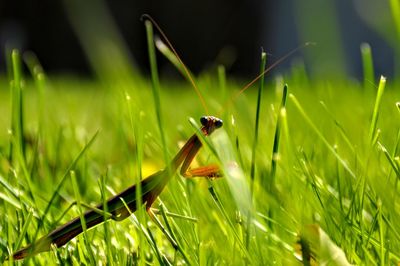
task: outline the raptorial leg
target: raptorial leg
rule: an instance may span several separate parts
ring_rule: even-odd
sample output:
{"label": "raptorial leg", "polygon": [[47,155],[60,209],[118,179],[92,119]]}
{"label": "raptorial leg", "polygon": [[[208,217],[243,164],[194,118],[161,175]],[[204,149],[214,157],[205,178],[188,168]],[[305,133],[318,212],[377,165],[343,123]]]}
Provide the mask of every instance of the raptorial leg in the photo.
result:
{"label": "raptorial leg", "polygon": [[213,178],[217,178],[222,177],[222,175],[219,166],[215,164],[205,166],[191,169],[187,169],[185,172],[181,172],[182,176],[186,178],[202,177]]}

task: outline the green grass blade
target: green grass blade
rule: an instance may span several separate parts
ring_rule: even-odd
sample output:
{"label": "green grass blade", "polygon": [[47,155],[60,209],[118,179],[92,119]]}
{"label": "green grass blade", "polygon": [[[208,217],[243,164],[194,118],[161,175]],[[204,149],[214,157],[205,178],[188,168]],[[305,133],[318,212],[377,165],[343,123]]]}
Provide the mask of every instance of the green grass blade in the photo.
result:
{"label": "green grass blade", "polygon": [[[347,145],[354,155],[356,155],[356,151],[355,150],[354,145],[350,139],[349,138],[347,133],[344,128],[339,121],[335,118],[333,114],[329,109],[325,103],[326,102],[320,101],[321,106],[322,106],[331,118],[333,121],[335,125],[339,130],[339,132],[342,137]],[[360,160],[359,163],[362,163]]]}
{"label": "green grass blade", "polygon": [[[136,152],[135,161],[136,168],[134,182],[136,186],[136,216],[139,222],[143,224],[146,223],[146,217],[145,212],[142,207],[143,204],[142,199],[142,187],[141,182],[143,177],[142,173],[143,159],[143,144],[144,146],[142,122],[144,123],[142,114],[139,112],[134,119],[133,109],[130,101],[131,97],[126,93],[127,108],[128,108],[130,124],[130,129],[132,133],[134,141],[134,147]],[[144,245],[144,239],[142,234],[139,234],[137,240],[139,243],[139,247]],[[139,257],[145,257],[144,249],[139,249]],[[144,265],[145,261],[143,260],[139,260],[140,265]]]}
{"label": "green grass blade", "polygon": [[70,173],[72,185],[75,195],[75,199],[76,199],[79,216],[83,231],[83,235],[81,236],[83,240],[86,250],[89,255],[90,262],[92,265],[96,264],[92,250],[89,244],[89,242],[87,234],[87,228],[84,213],[82,210],[81,203],[81,195],[80,195],[78,183],[76,177],[75,171],[71,170]]}
{"label": "green grass blade", "polygon": [[190,264],[190,261],[186,253],[179,242],[177,241],[176,237],[173,233],[172,229],[169,223],[163,208],[161,204],[160,209],[161,210],[160,212],[164,220],[167,229],[164,228],[160,220],[154,214],[154,220],[161,229],[162,227],[162,230],[167,237],[176,250],[180,252],[183,258],[186,262],[186,263]]}
{"label": "green grass blade", "polygon": [[70,164],[57,186],[53,194],[44,211],[42,217],[39,221],[39,223],[33,238],[35,241],[38,235],[39,231],[43,225],[44,221],[44,217],[46,217],[46,216],[54,202],[59,196],[59,192],[65,181],[70,174],[70,171],[74,170],[76,166],[76,165],[81,158],[86,152],[91,145],[92,145],[98,134],[98,132],[97,131],[82,149],[71,164]]}
{"label": "green grass blade", "polygon": [[262,52],[261,57],[260,72],[261,76],[259,80],[259,84],[257,100],[256,109],[255,121],[254,136],[252,149],[251,164],[250,174],[251,184],[251,194],[253,194],[256,163],[256,152],[258,144],[259,129],[260,115],[262,96],[262,95],[264,88],[264,77],[265,79],[264,71],[265,69],[267,56],[265,52]]}
{"label": "green grass blade", "polygon": [[17,173],[21,170],[26,182],[26,191],[36,207],[35,198],[34,194],[32,190],[31,177],[27,167],[26,154],[26,149],[24,137],[24,113],[23,106],[22,71],[20,51],[14,49],[11,53],[12,75],[13,79],[10,83],[11,89],[11,122],[12,140],[10,146],[10,153],[9,158],[13,168],[17,169]]}
{"label": "green grass blade", "polygon": [[[188,71],[190,70],[186,70],[185,67],[184,67],[176,56],[171,49],[169,49],[167,45],[159,38],[155,38],[155,44],[158,50],[175,66],[182,75],[183,77],[187,79],[187,81],[191,82],[189,75],[185,72]],[[190,75],[193,76],[192,73],[189,72]]]}
{"label": "green grass blade", "polygon": [[[21,197],[16,189],[14,189],[12,185],[1,175],[0,176],[0,181],[1,187],[4,187],[7,192],[12,195],[12,199],[10,196],[7,196],[9,203],[14,202],[16,203],[11,203],[17,207],[21,208],[21,206],[18,202],[17,200]],[[23,197],[23,200],[29,200],[25,197]]]}
{"label": "green grass blade", "polygon": [[302,116],[310,127],[311,127],[316,134],[322,141],[326,146],[331,153],[337,158],[340,163],[353,178],[357,177],[356,176],[353,171],[345,160],[340,156],[332,145],[331,145],[318,128],[312,121],[296,98],[293,94],[289,94],[289,98],[291,99],[294,104],[294,105]]}
{"label": "green grass blade", "polygon": [[381,262],[380,260],[380,265],[386,265],[385,261],[386,251],[385,253],[386,248],[385,247],[385,243],[384,224],[382,217],[382,203],[378,201],[378,221],[379,227],[380,245],[380,256]]}
{"label": "green grass blade", "polygon": [[398,180],[400,180],[400,170],[397,165],[395,161],[395,159],[393,159],[387,150],[385,146],[383,146],[379,141],[377,142],[378,146],[384,154],[388,161],[390,165],[394,171]]}
{"label": "green grass blade", "polygon": [[395,0],[389,0],[390,8],[392,15],[393,20],[397,35],[397,38],[399,41],[400,37],[400,5],[399,1]]}
{"label": "green grass blade", "polygon": [[[129,217],[130,221],[142,232],[147,240],[150,246],[153,250],[156,255],[159,262],[159,263],[163,265],[164,260],[162,259],[161,252],[158,247],[156,242],[152,234],[151,235],[151,231],[139,222],[136,216],[131,214]],[[128,206],[124,200],[122,199],[121,199],[127,210],[130,210]]]}
{"label": "green grass blade", "polygon": [[45,97],[46,77],[42,67],[38,59],[34,53],[30,52],[24,52],[23,58],[34,80],[36,88],[38,91],[38,99],[37,103],[38,107],[38,113],[39,117],[38,122],[38,126],[39,138],[44,138],[45,108]]}
{"label": "green grass blade", "polygon": [[154,44],[153,35],[153,29],[152,24],[149,20],[145,20],[145,24],[147,36],[148,54],[149,58],[151,73],[152,86],[153,98],[155,106],[156,115],[159,129],[161,138],[161,142],[163,149],[165,163],[169,170],[169,164],[168,166],[169,159],[166,142],[166,136],[164,130],[161,107],[160,94],[160,85],[157,67],[157,64]]}
{"label": "green grass blade", "polygon": [[369,88],[371,84],[375,84],[374,79],[375,74],[374,72],[373,59],[370,45],[367,43],[362,43],[360,47],[361,52],[362,64],[363,67],[364,89]]}
{"label": "green grass blade", "polygon": [[[114,261],[112,251],[111,236],[109,228],[107,225],[107,223],[103,223],[104,233],[104,240],[106,247],[106,255],[107,263],[110,265],[114,265]],[[100,191],[103,207],[104,213],[103,212],[104,220],[105,221],[106,221],[108,217],[107,218],[108,207],[107,203],[106,186],[106,182],[108,175],[108,170],[107,173],[102,175],[99,181],[99,185]]]}
{"label": "green grass blade", "polygon": [[[260,74],[261,76],[259,80],[258,94],[257,98],[256,111],[255,120],[254,137],[253,141],[251,161],[250,172],[250,191],[251,197],[253,197],[254,187],[254,182],[256,170],[256,153],[258,145],[259,130],[260,114],[261,108],[262,94],[264,90],[264,85],[265,73],[264,73],[266,65],[267,56],[265,52],[262,52],[261,55]],[[245,245],[247,250],[249,248],[251,233],[250,224],[251,226],[252,216],[251,212],[249,209],[247,220],[247,225]]]}
{"label": "green grass blade", "polygon": [[282,124],[282,110],[286,109],[287,94],[288,90],[288,86],[289,85],[285,84],[283,90],[282,99],[278,114],[278,116],[274,137],[271,166],[271,172],[270,176],[271,180],[271,186],[275,186],[274,182],[276,174],[277,160],[278,162],[279,156],[279,149],[280,139]]}
{"label": "green grass blade", "polygon": [[377,128],[377,121],[378,121],[380,105],[381,105],[382,95],[383,95],[386,83],[386,78],[382,76],[381,76],[376,96],[375,103],[372,116],[371,124],[369,132],[369,138],[371,145],[374,144],[374,140],[376,136]]}
{"label": "green grass blade", "polygon": [[21,246],[22,241],[26,234],[28,229],[29,224],[30,225],[33,215],[33,211],[32,209],[28,211],[28,216],[26,217],[24,225],[21,232],[20,231],[19,236],[16,242],[15,243],[13,251],[14,250],[18,250]]}
{"label": "green grass blade", "polygon": [[[178,55],[172,46],[172,44],[167,40],[168,44],[170,45],[169,47],[163,43],[161,39],[157,38],[156,39],[155,44],[161,53],[174,65],[187,81],[191,83],[206,112],[207,113],[208,113],[207,106],[204,100],[203,94],[201,92],[196,85],[195,81],[193,77],[194,76],[190,71],[185,65],[182,60],[178,57]],[[162,34],[165,38],[167,37],[166,36]]]}
{"label": "green grass blade", "polygon": [[24,131],[23,104],[23,94],[21,85],[22,83],[22,76],[21,59],[20,54],[18,50],[13,50],[11,56],[12,60],[13,72],[13,77],[12,88],[14,92],[12,95],[14,96],[12,100],[13,104],[13,117],[14,119],[12,128],[15,135],[17,149],[22,155],[22,159],[23,157],[25,161],[25,152]]}
{"label": "green grass blade", "polygon": [[225,220],[228,224],[234,236],[242,251],[244,256],[245,256],[247,261],[251,263],[253,260],[252,256],[251,256],[241,238],[237,232],[237,230],[231,219],[227,213],[223,205],[220,200],[220,198],[217,192],[210,182],[209,185],[210,183],[209,190],[209,191],[215,203]]}

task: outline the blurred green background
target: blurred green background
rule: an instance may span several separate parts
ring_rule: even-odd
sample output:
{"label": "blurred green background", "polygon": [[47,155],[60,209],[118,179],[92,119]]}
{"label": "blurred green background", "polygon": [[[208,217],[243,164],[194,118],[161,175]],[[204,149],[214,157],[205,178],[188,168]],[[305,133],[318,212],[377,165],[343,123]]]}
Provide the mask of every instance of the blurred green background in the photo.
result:
{"label": "blurred green background", "polygon": [[[140,18],[143,13],[148,13],[155,18],[165,31],[190,69],[196,73],[211,69],[218,64],[223,64],[229,73],[246,78],[253,77],[257,69],[261,47],[269,54],[269,60],[274,61],[292,49],[306,42],[315,42],[317,46],[302,51],[298,56],[300,64],[304,62],[310,75],[317,76],[349,76],[353,78],[362,79],[362,68],[359,51],[361,43],[369,43],[372,48],[376,73],[391,77],[398,70],[400,23],[399,1],[395,0],[337,0],[271,1],[241,0],[231,1],[227,0],[192,2],[177,0],[165,2],[155,1],[107,1],[103,0],[73,1],[21,1],[3,0],[0,4],[0,49],[18,48],[23,51],[30,50],[35,52],[48,73],[69,74],[88,76],[109,74],[111,69],[123,69],[131,74],[140,72],[148,74],[148,64],[144,28]],[[177,77],[176,73],[164,58],[160,58],[160,72],[168,77]],[[279,70],[288,69],[294,60],[280,64]],[[0,71],[5,72],[5,60],[1,60]]]}

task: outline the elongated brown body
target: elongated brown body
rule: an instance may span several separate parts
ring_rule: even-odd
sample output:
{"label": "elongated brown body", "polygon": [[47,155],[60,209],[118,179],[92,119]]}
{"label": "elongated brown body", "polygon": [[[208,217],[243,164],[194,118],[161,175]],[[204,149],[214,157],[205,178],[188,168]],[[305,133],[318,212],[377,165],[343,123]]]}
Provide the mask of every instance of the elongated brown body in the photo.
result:
{"label": "elongated brown body", "polygon": [[[193,159],[198,152],[202,145],[198,136],[195,134],[189,138],[189,139],[175,157],[170,164],[170,169],[165,169],[155,173],[141,181],[141,201],[146,204],[146,209],[149,210],[152,204],[156,199],[177,170],[181,166],[181,174],[185,175]],[[107,213],[113,214],[106,216],[94,210],[90,210],[85,212],[84,216],[87,230],[109,219],[119,221],[126,218],[137,209],[136,186],[135,184],[107,201],[106,206]],[[58,247],[61,247],[76,236],[83,232],[80,216],[72,220],[39,239],[33,244],[29,245],[13,254],[15,260],[23,259],[29,255],[33,255],[45,251],[49,251],[52,244]],[[222,127],[222,120],[211,116],[203,116],[200,120],[202,124],[201,130],[204,135],[208,136],[217,128]],[[103,204],[98,204],[95,209],[104,210]],[[129,208],[129,211],[126,207],[126,204]]]}

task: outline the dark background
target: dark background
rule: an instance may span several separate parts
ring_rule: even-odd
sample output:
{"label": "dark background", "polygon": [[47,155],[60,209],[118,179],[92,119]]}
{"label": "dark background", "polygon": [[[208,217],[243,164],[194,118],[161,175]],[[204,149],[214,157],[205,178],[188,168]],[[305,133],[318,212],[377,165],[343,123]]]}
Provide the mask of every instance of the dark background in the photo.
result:
{"label": "dark background", "polygon": [[[376,73],[383,73],[389,76],[393,74],[393,52],[389,45],[379,32],[364,21],[357,10],[357,1],[341,0],[331,2],[331,6],[323,6],[318,10],[307,9],[307,3],[304,9],[300,11],[294,0],[274,1],[239,0],[214,0],[192,1],[179,0],[169,1],[109,1],[105,3],[128,49],[132,63],[139,66],[140,71],[146,73],[148,68],[144,26],[139,17],[144,13],[150,14],[163,29],[178,51],[183,60],[193,72],[197,73],[218,63],[226,65],[229,73],[241,76],[253,76],[258,69],[259,55],[262,48],[268,52],[270,62],[275,61],[286,53],[308,41],[316,41],[319,48],[306,48],[315,50],[313,57],[308,57],[309,64],[319,65],[318,71],[331,73],[332,67],[323,68],[328,64],[332,65],[334,70],[360,79],[362,72],[359,51],[360,43],[367,42],[371,44],[374,55]],[[33,51],[37,56],[48,73],[69,73],[92,76],[92,70],[68,16],[63,1],[45,0],[1,0],[0,5],[0,50],[5,51],[6,47]],[[341,47],[337,46],[337,52],[334,44],[324,47],[325,43],[330,43],[330,29],[324,29],[325,9],[334,11],[334,16],[338,28],[340,39],[336,36],[332,42],[340,42]],[[304,33],[301,24],[315,25],[317,34]],[[160,68],[168,72],[169,64],[161,57]],[[290,61],[279,66],[280,70],[290,67]],[[0,71],[5,72],[5,60],[1,60]],[[311,7],[316,0],[306,0]],[[301,51],[297,56],[301,56],[305,51]],[[340,63],[337,58],[344,58]],[[335,54],[341,52],[341,57]]]}

